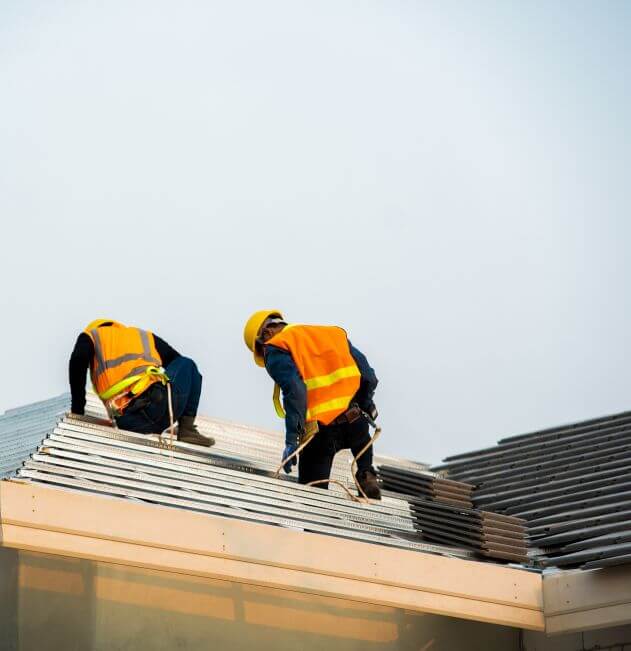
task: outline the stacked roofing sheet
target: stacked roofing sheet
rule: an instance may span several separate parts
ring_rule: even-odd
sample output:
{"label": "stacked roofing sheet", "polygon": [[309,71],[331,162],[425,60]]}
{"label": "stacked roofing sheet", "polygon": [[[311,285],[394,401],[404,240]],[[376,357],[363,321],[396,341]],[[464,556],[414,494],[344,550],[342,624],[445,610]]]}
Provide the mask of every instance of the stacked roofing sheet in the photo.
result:
{"label": "stacked roofing sheet", "polygon": [[494,447],[449,457],[444,465],[434,469],[453,479],[474,484],[473,502],[476,507],[494,511],[526,520],[531,543],[541,564],[565,567],[595,568],[631,562],[631,411],[592,420],[503,439]]}
{"label": "stacked roofing sheet", "polygon": [[431,472],[415,471],[411,469],[382,464],[377,468],[383,489],[387,491],[413,496],[466,508],[470,508],[473,506],[471,497],[474,485],[443,478]]}
{"label": "stacked roofing sheet", "polygon": [[443,543],[461,545],[489,557],[517,562],[528,562],[525,520],[473,508],[472,496],[474,485],[441,477],[431,472],[416,471],[394,466],[380,465],[379,474],[383,488],[390,494],[396,492],[412,496],[409,501],[418,528],[425,539]]}
{"label": "stacked roofing sheet", "polygon": [[[417,533],[414,517],[406,500],[387,497],[380,502],[363,504],[352,501],[345,492],[334,487],[329,491],[298,485],[293,478],[274,475],[282,453],[283,441],[279,434],[205,418],[197,419],[201,432],[215,437],[217,444],[210,449],[176,442],[169,448],[156,436],[146,436],[112,428],[96,421],[104,415],[101,403],[89,396],[86,417],[60,416],[59,404],[55,403],[48,406],[41,424],[53,422],[37,435],[40,444],[32,443],[25,447],[17,475],[24,480],[41,482],[62,488],[137,500],[226,517],[240,519],[408,549],[471,558],[470,551],[456,544],[444,545],[425,542]],[[351,487],[350,465],[341,459],[336,465],[335,474]],[[420,467],[409,462],[401,462],[403,467]],[[38,448],[29,456],[32,447]]]}
{"label": "stacked roofing sheet", "polygon": [[528,562],[526,524],[524,520],[481,510],[458,508],[451,505],[419,499],[415,499],[410,502],[412,510],[416,517],[418,526],[425,539],[448,544],[457,544],[476,551],[484,556],[522,563]]}

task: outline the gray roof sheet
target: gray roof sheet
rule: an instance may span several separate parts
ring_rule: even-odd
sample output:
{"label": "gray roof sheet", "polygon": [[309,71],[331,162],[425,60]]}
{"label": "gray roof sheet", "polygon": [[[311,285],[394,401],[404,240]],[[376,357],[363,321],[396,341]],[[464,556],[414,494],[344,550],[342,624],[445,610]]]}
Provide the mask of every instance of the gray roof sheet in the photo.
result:
{"label": "gray roof sheet", "polygon": [[0,418],[0,479],[13,474],[22,464],[25,459],[35,450],[42,440],[52,429],[58,420],[62,417],[69,407],[69,397],[67,393],[53,398],[20,408],[7,410]]}
{"label": "gray roof sheet", "polygon": [[449,478],[475,484],[472,499],[476,507],[519,517],[527,521],[531,552],[536,562],[544,566],[597,568],[630,562],[631,496],[631,411],[502,439],[497,446],[452,456],[446,459],[444,464],[433,469]]}

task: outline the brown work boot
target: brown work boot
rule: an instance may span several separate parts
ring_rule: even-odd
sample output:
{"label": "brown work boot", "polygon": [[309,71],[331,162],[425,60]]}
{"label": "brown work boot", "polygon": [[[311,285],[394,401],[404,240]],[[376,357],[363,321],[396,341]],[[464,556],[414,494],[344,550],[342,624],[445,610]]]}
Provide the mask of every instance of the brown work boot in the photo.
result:
{"label": "brown work boot", "polygon": [[195,423],[195,417],[191,416],[182,416],[178,422],[177,440],[183,442],[199,446],[209,447],[215,444],[215,440],[211,437],[206,437],[199,432]]}
{"label": "brown work boot", "polygon": [[372,469],[357,472],[356,478],[359,484],[368,498],[379,500],[381,499],[381,492],[377,480],[376,474]]}

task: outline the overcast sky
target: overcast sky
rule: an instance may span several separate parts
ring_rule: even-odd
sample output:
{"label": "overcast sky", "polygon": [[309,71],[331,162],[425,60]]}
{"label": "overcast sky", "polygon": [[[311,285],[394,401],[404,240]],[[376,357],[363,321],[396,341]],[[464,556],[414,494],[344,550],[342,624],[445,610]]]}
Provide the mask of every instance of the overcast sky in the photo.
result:
{"label": "overcast sky", "polygon": [[623,1],[508,2],[186,1],[15,1],[0,3],[0,212],[2,227],[0,322],[2,360],[0,411],[67,391],[67,360],[78,333],[91,319],[103,316],[151,329],[198,362],[205,378],[201,413],[283,430],[271,405],[272,383],[264,370],[255,367],[241,337],[245,319],[257,308],[282,309],[289,321],[343,325],[381,378],[376,398],[384,431],[378,450],[437,463],[445,455],[492,444],[500,437],[631,408],[631,302],[628,289],[631,188],[631,3]]}

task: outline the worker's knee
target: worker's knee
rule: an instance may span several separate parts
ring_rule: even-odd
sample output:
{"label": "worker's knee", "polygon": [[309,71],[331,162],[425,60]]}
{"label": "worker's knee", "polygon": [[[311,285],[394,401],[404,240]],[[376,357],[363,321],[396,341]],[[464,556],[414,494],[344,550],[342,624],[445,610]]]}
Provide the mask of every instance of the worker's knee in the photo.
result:
{"label": "worker's knee", "polygon": [[196,377],[201,381],[202,377],[197,365],[194,360],[188,357],[180,357],[176,361],[182,370],[184,370],[190,373],[192,377]]}
{"label": "worker's knee", "polygon": [[[310,448],[313,442],[313,440],[303,451],[300,455],[298,467],[299,471],[299,483],[307,484],[312,481],[329,480],[334,454],[334,452],[328,453],[324,451],[318,451]],[[318,486],[326,489],[326,485],[323,484]]]}

